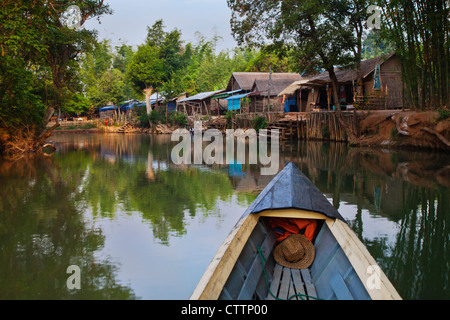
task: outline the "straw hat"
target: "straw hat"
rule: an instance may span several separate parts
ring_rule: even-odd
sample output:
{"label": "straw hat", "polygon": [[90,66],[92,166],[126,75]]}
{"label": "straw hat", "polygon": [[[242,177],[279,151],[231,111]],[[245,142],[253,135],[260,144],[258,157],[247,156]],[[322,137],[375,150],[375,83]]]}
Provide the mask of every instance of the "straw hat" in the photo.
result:
{"label": "straw hat", "polygon": [[275,248],[273,253],[275,261],[279,264],[285,267],[296,269],[305,269],[309,267],[312,263],[315,257],[315,251],[314,246],[308,238],[303,235],[299,234],[293,234],[288,237]]}

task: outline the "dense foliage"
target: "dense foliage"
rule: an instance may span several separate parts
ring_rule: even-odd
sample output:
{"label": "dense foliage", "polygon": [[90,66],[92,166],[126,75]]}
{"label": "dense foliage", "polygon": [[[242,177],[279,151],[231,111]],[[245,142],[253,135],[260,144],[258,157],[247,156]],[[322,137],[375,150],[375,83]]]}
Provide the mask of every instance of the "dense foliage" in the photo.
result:
{"label": "dense foliage", "polygon": [[405,95],[408,99],[408,104],[417,109],[439,108],[444,105],[449,106],[450,98],[449,94],[450,88],[450,25],[449,21],[450,9],[449,1],[443,0],[419,0],[415,1],[405,0],[388,1],[380,0],[379,5],[383,13],[382,17],[381,30],[382,36],[394,45],[403,65],[403,79],[406,85]]}
{"label": "dense foliage", "polygon": [[[72,2],[68,0],[35,0],[31,6],[29,1],[17,0],[2,0],[1,4],[0,17],[0,131],[0,149],[9,141],[16,139],[20,142],[26,138],[31,142],[21,146],[19,150],[35,151],[48,135],[48,131],[44,128],[55,111],[59,112],[72,100],[81,99],[75,95],[81,90],[78,71],[79,67],[79,60],[83,52],[89,50],[95,38],[95,32],[81,28],[69,28],[65,21],[64,13]],[[76,2],[80,9],[80,26],[89,18],[102,16],[111,12],[108,6],[99,0],[81,0]]]}

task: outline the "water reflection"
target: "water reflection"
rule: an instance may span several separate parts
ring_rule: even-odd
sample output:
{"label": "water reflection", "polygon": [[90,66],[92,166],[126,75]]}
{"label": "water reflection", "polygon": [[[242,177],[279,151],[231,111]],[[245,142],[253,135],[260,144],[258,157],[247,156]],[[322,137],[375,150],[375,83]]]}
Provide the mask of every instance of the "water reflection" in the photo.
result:
{"label": "water reflection", "polygon": [[[83,220],[83,216],[77,204],[76,176],[63,176],[61,171],[49,158],[40,158],[12,163],[0,162],[0,246],[0,299],[135,299],[132,289],[117,284],[115,280],[116,266],[108,261],[97,261],[93,259],[94,252],[104,244],[104,237],[101,230],[90,228]],[[83,277],[81,283],[82,291],[69,291],[66,284],[68,276],[66,272],[69,265],[78,265],[88,277]]]}
{"label": "water reflection", "polygon": [[[59,151],[51,158],[39,159],[32,163],[0,163],[0,250],[0,284],[4,288],[0,294],[4,298],[114,298],[187,299],[220,244],[239,216],[274,176],[262,176],[260,166],[236,163],[225,165],[176,166],[169,160],[173,144],[168,136],[118,135],[62,135],[53,137]],[[330,144],[318,142],[300,143],[282,143],[280,163],[294,162],[316,185],[340,211],[380,264],[404,299],[449,299],[449,212],[450,162],[449,155],[438,153],[349,148],[344,144]],[[85,289],[75,294],[66,290],[66,267],[71,264],[80,264],[92,275],[81,285]],[[136,268],[137,263],[144,266],[142,272]],[[137,256],[143,258],[140,263],[135,262]],[[187,282],[180,288],[181,281]]]}
{"label": "water reflection", "polygon": [[363,241],[404,299],[446,299],[450,298],[449,267],[450,258],[449,237],[450,201],[448,196],[450,183],[450,155],[442,153],[399,151],[391,151],[376,149],[349,148],[342,144],[309,143],[298,145],[291,149],[286,158],[295,162],[341,212],[353,229]]}
{"label": "water reflection", "polygon": [[[80,172],[83,182],[78,184],[78,195],[92,210],[94,216],[109,217],[113,218],[120,206],[126,212],[139,211],[143,219],[147,220],[153,228],[154,237],[164,244],[169,245],[169,233],[179,236],[187,233],[184,222],[184,215],[195,216],[199,207],[205,216],[216,213],[216,203],[221,200],[229,200],[234,192],[226,172],[211,170],[205,167],[197,167],[175,166],[170,162],[171,143],[161,136],[142,136],[133,135],[124,137],[118,136],[105,136],[101,144],[95,136],[87,136],[86,140],[66,141],[61,145],[61,149],[66,151],[55,155],[54,160],[69,175],[75,171]],[[71,148],[73,152],[67,153]],[[83,148],[79,149],[81,143]]]}

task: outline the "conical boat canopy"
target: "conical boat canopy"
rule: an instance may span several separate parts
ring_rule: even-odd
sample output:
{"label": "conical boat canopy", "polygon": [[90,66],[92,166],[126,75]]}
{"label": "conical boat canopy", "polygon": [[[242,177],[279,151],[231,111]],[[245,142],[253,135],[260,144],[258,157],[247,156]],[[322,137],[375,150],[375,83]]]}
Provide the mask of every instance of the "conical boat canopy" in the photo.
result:
{"label": "conical boat canopy", "polygon": [[259,213],[266,210],[288,209],[292,208],[320,213],[330,218],[339,219],[345,222],[344,218],[338,212],[318,189],[291,161],[266,187],[249,207],[244,215]]}

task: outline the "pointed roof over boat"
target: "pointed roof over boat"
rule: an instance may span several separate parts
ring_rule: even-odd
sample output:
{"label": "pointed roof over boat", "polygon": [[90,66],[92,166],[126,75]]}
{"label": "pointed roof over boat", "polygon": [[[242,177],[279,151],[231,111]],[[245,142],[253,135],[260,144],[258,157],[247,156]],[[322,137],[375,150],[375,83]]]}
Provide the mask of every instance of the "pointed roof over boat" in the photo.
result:
{"label": "pointed roof over boat", "polygon": [[248,214],[259,213],[266,210],[288,209],[293,208],[321,213],[330,218],[339,219],[345,222],[345,220],[326,198],[308,178],[291,162],[266,186],[266,187],[249,207],[244,215]]}

